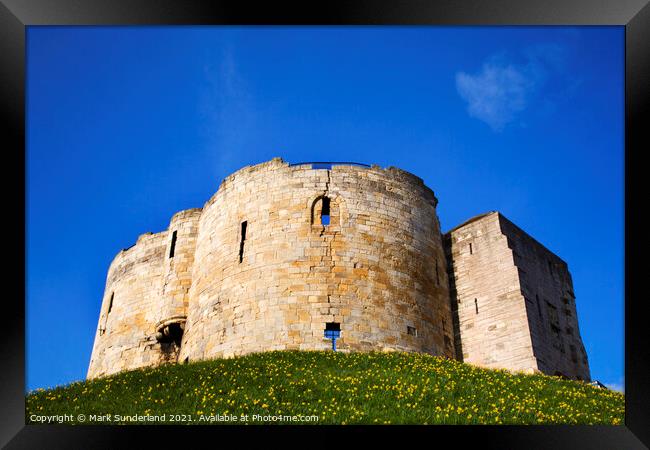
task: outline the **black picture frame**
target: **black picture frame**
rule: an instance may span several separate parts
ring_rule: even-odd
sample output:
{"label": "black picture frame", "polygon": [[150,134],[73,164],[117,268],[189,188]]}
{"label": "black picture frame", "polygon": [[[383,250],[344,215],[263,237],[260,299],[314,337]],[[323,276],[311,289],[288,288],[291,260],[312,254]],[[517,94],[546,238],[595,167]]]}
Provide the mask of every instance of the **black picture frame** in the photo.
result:
{"label": "black picture frame", "polygon": [[[16,211],[25,211],[25,46],[27,26],[50,25],[160,25],[283,24],[325,25],[336,24],[365,25],[401,24],[429,25],[620,25],[625,27],[625,343],[625,426],[524,426],[344,427],[249,427],[244,434],[238,427],[109,426],[25,425],[25,265],[14,261],[15,278],[6,277],[5,282],[14,286],[17,294],[4,297],[4,345],[0,353],[2,360],[0,443],[10,448],[129,448],[144,433],[148,447],[167,446],[172,434],[193,432],[192,440],[210,432],[213,443],[222,443],[236,434],[241,443],[250,437],[274,438],[300,443],[304,436],[306,446],[317,443],[308,435],[315,431],[330,433],[333,428],[342,433],[341,439],[382,437],[388,433],[416,433],[401,444],[411,446],[414,438],[432,445],[460,445],[470,438],[483,448],[571,449],[592,448],[625,449],[647,448],[650,442],[650,422],[646,400],[650,398],[648,367],[650,356],[644,337],[647,327],[643,309],[646,299],[640,296],[635,262],[642,252],[643,238],[636,242],[639,211],[643,205],[636,182],[642,169],[640,157],[648,147],[648,96],[650,84],[650,7],[647,0],[525,0],[449,0],[441,1],[409,0],[405,1],[385,0],[306,2],[272,2],[173,0],[0,0],[0,91],[2,95],[2,122],[5,127],[5,172],[2,178],[5,206],[16,218]],[[5,220],[12,228],[5,235],[5,257],[24,254],[25,248],[9,249],[6,244],[25,244],[25,223],[15,220]]]}

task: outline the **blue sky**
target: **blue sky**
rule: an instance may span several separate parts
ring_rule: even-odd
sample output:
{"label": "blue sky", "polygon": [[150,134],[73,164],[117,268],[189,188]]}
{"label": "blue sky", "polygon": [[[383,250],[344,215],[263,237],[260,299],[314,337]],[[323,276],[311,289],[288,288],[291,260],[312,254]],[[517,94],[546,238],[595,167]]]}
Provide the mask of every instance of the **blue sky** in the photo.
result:
{"label": "blue sky", "polygon": [[89,362],[108,266],[117,252],[133,244],[142,232],[164,230],[175,211],[200,206],[216,191],[222,179],[240,167],[280,156],[289,161],[353,161],[398,166],[421,177],[439,198],[438,213],[444,231],[481,212],[498,210],[566,261],[573,276],[579,320],[593,378],[620,388],[624,382],[623,297],[624,28],[616,27],[29,27],[27,35],[27,88],[26,323],[27,390],[84,379]]}

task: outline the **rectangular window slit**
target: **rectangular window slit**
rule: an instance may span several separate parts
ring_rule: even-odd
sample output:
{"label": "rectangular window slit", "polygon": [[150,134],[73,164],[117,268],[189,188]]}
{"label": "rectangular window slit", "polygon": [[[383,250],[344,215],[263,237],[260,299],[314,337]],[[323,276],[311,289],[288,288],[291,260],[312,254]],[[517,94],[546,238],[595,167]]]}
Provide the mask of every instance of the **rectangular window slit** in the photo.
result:
{"label": "rectangular window slit", "polygon": [[241,236],[239,254],[239,263],[243,262],[244,249],[244,245],[246,238],[247,225],[247,221],[243,221],[241,224]]}
{"label": "rectangular window slit", "polygon": [[114,292],[113,292],[110,299],[108,308],[107,315],[111,313],[113,302],[114,296]]}
{"label": "rectangular window slit", "polygon": [[475,306],[476,314],[478,314],[479,313],[478,302],[476,297],[475,300]]}
{"label": "rectangular window slit", "polygon": [[473,248],[472,243],[469,243],[469,253],[472,254],[473,254]]}
{"label": "rectangular window slit", "polygon": [[334,322],[327,322],[324,332],[324,338],[331,339],[332,343],[332,350],[336,352],[336,340],[341,337],[341,332],[340,323]]}
{"label": "rectangular window slit", "polygon": [[407,326],[407,334],[413,336],[417,337],[417,330],[415,327]]}
{"label": "rectangular window slit", "polygon": [[175,253],[175,248],[177,237],[177,231],[173,231],[172,236],[170,249],[169,258],[173,258]]}
{"label": "rectangular window slit", "polygon": [[105,333],[108,319],[108,317],[112,309],[113,302],[114,296],[114,292],[112,292],[111,295],[108,306],[106,314],[103,321],[103,325],[100,326],[99,332],[100,336],[104,334]]}

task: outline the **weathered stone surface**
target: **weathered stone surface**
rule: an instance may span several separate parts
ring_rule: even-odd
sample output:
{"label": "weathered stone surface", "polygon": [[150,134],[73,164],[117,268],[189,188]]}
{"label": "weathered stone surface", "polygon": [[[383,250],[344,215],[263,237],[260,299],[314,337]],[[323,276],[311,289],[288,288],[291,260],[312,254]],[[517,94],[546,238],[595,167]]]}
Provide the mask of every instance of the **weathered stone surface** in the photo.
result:
{"label": "weathered stone surface", "polygon": [[[231,356],[274,349],[330,349],[331,342],[323,337],[326,322],[340,322],[342,331],[336,347],[341,350],[406,350],[453,357],[453,340],[446,265],[433,193],[419,178],[395,168],[336,165],[329,169],[312,169],[310,165],[291,166],[278,158],[269,162],[243,168],[225,179],[216,194],[200,209],[184,211],[174,216],[168,230],[148,237],[117,257],[110,268],[99,326],[107,332],[98,332],[88,375],[89,379],[126,369],[167,362]],[[174,347],[165,355],[155,336],[164,320],[186,318],[180,353]],[[321,224],[321,212],[329,206],[330,223]],[[175,255],[170,258],[170,244],[176,231]],[[114,294],[113,310],[107,315],[109,298]],[[242,246],[242,224],[246,221],[246,232]],[[417,330],[417,335],[408,334],[409,326]],[[141,255],[151,255],[145,263]]]}
{"label": "weathered stone surface", "polygon": [[474,218],[448,232],[444,237],[450,273],[452,308],[455,324],[457,358],[465,362],[488,367],[532,372],[539,371],[552,375],[559,374],[575,379],[590,380],[587,358],[580,336],[572,283],[567,264],[496,211]]}
{"label": "weathered stone surface", "polygon": [[88,379],[130,369],[172,362],[234,356],[252,352],[287,349],[320,350],[331,348],[323,333],[327,322],[339,322],[342,333],[336,347],[341,351],[394,350],[424,352],[491,367],[562,374],[589,380],[589,371],[579,333],[570,276],[566,264],[496,212],[466,222],[444,236],[445,250],[436,212],[437,199],[420,178],[399,169],[336,164],[329,169],[313,169],[311,165],[290,165],[277,157],[268,162],[241,169],[225,179],[214,196],[201,208],[177,212],[166,231],[142,234],[134,246],[119,253],[110,266],[88,375]]}
{"label": "weathered stone surface", "polygon": [[[192,209],[176,213],[170,223],[169,230],[154,234],[146,233],[140,236],[135,245],[120,252],[114,259],[109,268],[103,301],[87,378],[92,378],[124,370],[176,361],[179,347],[170,342],[159,342],[156,338],[157,326],[166,321],[183,321],[187,314],[193,257],[201,209]],[[176,234],[174,257],[169,258],[174,230]]]}

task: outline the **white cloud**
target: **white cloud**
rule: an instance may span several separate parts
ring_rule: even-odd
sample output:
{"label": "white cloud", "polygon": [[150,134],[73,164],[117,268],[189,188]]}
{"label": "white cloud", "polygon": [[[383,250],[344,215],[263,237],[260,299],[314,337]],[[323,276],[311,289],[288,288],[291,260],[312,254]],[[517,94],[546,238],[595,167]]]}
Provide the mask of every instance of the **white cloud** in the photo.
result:
{"label": "white cloud", "polygon": [[527,108],[535,95],[545,82],[549,71],[556,71],[560,69],[563,59],[563,51],[553,46],[529,48],[525,53],[525,62],[521,64],[514,63],[503,55],[493,56],[484,63],[480,71],[474,74],[463,72],[456,72],[456,87],[459,94],[467,103],[467,110],[469,115],[485,122],[495,131],[500,131],[508,124],[516,120],[519,114]]}

